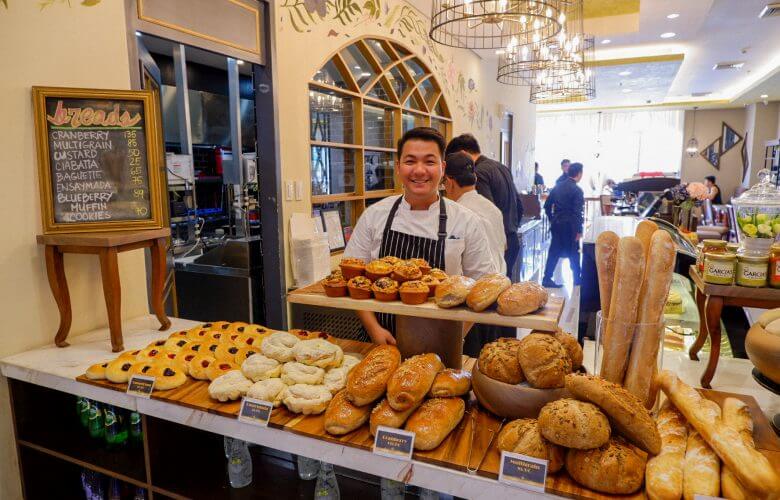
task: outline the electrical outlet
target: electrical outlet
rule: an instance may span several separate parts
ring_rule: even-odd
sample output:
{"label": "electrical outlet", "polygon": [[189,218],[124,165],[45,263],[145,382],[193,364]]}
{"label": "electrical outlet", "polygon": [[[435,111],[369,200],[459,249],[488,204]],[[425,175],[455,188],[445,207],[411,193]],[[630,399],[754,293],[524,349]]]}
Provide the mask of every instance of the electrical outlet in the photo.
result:
{"label": "electrical outlet", "polygon": [[294,197],[294,186],[292,181],[285,181],[285,200],[288,201],[293,201]]}

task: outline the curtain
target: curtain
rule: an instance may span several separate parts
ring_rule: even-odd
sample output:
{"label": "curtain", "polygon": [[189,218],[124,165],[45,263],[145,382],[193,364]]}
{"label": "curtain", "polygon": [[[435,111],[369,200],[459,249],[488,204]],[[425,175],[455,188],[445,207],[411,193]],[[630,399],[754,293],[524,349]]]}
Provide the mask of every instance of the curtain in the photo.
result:
{"label": "curtain", "polygon": [[580,185],[586,193],[599,192],[608,178],[618,182],[631,177],[638,172],[656,171],[679,173],[682,159],[684,111],[680,110],[663,110],[659,111],[637,111],[574,113],[550,113],[537,115],[536,142],[536,159],[547,186],[552,187],[556,178],[561,174],[560,163],[563,158],[582,163],[584,167],[583,181]]}

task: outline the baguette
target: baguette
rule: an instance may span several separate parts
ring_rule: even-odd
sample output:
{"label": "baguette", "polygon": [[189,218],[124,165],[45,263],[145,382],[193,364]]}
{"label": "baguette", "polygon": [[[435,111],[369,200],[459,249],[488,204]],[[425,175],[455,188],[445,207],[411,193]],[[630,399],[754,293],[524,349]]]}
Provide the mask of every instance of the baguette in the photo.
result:
{"label": "baguette", "polygon": [[649,220],[641,220],[638,224],[635,230],[635,235],[642,243],[646,258],[650,253],[651,239],[655,232],[659,229],[656,223]]}
{"label": "baguette", "polygon": [[401,428],[409,417],[417,408],[416,407],[400,412],[395,410],[390,406],[385,398],[372,410],[369,420],[369,428],[371,435],[375,435],[378,427],[381,426],[393,428]]}
{"label": "baguette", "polygon": [[[740,435],[747,447],[755,448],[753,437],[753,421],[746,403],[740,400],[733,398],[726,398],[723,403],[722,414],[723,423],[737,431]],[[722,496],[731,500],[747,500],[751,497],[742,486],[730,468],[724,465],[721,469],[721,484]]]}
{"label": "baguette", "polygon": [[595,249],[595,253],[602,314],[603,319],[609,318],[609,309],[611,298],[619,238],[617,234],[611,231],[606,231],[599,234],[596,240]]}
{"label": "baguette", "polygon": [[662,442],[660,454],[649,459],[646,466],[646,475],[645,480],[647,497],[651,500],[679,500],[683,493],[683,467],[687,442],[688,427],[684,418],[676,408],[667,399],[659,412],[656,423]]}
{"label": "baguette", "polygon": [[618,247],[616,265],[611,297],[609,318],[602,332],[603,338],[603,351],[600,374],[606,380],[619,384],[623,382],[633,336],[632,324],[636,323],[639,296],[645,265],[644,253],[641,241],[637,237],[621,237]]}
{"label": "baguette", "polygon": [[667,370],[662,370],[655,379],[660,387],[685,417],[691,426],[696,429],[749,493],[751,498],[775,499],[780,498],[780,477],[766,457],[754,448],[746,444],[738,431],[723,423],[722,418],[715,418],[702,405],[703,398],[696,390],[679,380],[675,374]]}
{"label": "baguette", "polygon": [[405,425],[406,430],[415,433],[414,448],[418,450],[431,450],[439,446],[452,430],[456,428],[464,415],[465,404],[462,398],[434,398],[426,401],[410,416]]}
{"label": "baguette", "polygon": [[430,389],[436,376],[444,367],[438,355],[430,353],[413,356],[405,360],[389,379],[387,385],[387,400],[391,407],[398,411],[403,411],[418,405],[423,400]]}
{"label": "baguette", "polygon": [[658,324],[662,320],[664,308],[673,276],[676,254],[676,248],[669,233],[665,231],[656,231],[651,240],[646,264],[645,277],[641,289],[637,323],[641,325],[637,329],[631,349],[624,385],[627,390],[643,401],[648,408],[653,407],[649,400],[650,392],[660,344],[663,333],[663,326]]}
{"label": "baguette", "polygon": [[[694,429],[689,429],[684,465],[683,496],[685,500],[693,500],[698,495],[717,497],[720,492],[720,462],[718,457],[698,432]],[[710,418],[719,420],[721,412],[719,406],[712,401],[705,399],[702,403],[702,410],[708,412]]]}
{"label": "baguette", "polygon": [[365,406],[380,398],[385,393],[388,381],[399,365],[401,357],[398,349],[391,345],[380,345],[373,348],[349,373],[346,386],[346,398],[357,406]]}

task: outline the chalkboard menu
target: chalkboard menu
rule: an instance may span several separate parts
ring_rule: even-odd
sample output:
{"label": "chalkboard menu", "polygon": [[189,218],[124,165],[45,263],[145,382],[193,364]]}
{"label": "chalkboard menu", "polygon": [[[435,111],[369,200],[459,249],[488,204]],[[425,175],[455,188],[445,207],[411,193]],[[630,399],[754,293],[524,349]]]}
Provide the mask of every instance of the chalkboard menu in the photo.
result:
{"label": "chalkboard menu", "polygon": [[159,152],[156,139],[160,129],[150,92],[86,90],[36,87],[33,91],[35,104],[43,216],[44,232],[99,231],[161,227],[161,204],[159,184]]}

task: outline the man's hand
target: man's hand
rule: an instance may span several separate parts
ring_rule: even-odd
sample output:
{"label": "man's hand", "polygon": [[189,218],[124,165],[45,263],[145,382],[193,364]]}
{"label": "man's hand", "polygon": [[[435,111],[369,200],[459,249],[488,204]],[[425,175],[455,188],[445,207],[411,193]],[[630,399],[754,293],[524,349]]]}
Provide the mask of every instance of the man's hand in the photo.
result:
{"label": "man's hand", "polygon": [[391,332],[384,328],[378,326],[378,328],[367,331],[373,343],[381,345],[387,344],[392,345],[396,345],[396,340],[391,333]]}

